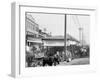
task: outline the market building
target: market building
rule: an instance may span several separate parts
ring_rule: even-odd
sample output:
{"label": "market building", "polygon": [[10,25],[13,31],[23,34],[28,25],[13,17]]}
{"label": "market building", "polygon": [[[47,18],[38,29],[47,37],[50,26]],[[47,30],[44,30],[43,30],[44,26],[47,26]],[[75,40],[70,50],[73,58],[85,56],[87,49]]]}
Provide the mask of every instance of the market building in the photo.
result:
{"label": "market building", "polygon": [[[59,49],[60,50],[61,48],[63,53],[64,49],[65,40],[64,36],[52,36],[52,35],[45,32],[41,29],[40,29],[38,24],[37,24],[35,20],[32,16],[33,15],[26,15],[26,23],[25,21],[26,25],[26,51],[31,50],[29,49],[30,47],[33,51],[32,54],[40,54],[41,53],[42,54],[43,53],[42,49],[45,48],[50,48],[51,46],[51,48],[55,47]],[[78,45],[80,42],[70,35],[68,34],[66,34],[66,46],[74,45]]]}

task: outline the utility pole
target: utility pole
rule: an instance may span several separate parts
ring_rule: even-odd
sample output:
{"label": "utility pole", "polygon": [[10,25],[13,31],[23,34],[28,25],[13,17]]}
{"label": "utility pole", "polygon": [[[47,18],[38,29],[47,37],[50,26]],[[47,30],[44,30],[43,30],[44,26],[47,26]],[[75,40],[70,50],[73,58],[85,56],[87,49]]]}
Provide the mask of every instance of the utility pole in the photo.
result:
{"label": "utility pole", "polygon": [[82,45],[83,47],[83,28],[81,27],[79,27],[79,38],[80,42]]}
{"label": "utility pole", "polygon": [[65,26],[64,31],[64,51],[66,55],[66,49],[67,51],[66,43],[67,39],[66,36],[67,38],[66,33],[67,21],[66,19],[67,15],[66,13],[65,16],[64,20],[65,18],[64,22],[65,20],[64,25],[65,25],[64,28]]}

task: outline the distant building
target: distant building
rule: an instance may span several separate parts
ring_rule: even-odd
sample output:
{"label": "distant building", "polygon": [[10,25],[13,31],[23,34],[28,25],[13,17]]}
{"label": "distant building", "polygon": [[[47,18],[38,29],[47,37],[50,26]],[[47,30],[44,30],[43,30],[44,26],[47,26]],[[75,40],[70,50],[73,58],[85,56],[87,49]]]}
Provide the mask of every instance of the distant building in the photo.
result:
{"label": "distant building", "polygon": [[51,34],[44,32],[40,29],[39,32],[39,37],[42,38],[50,37],[51,35]]}
{"label": "distant building", "polygon": [[[47,37],[42,39],[44,44],[44,46],[64,46],[65,42],[64,44],[64,36],[50,36],[52,37]],[[68,34],[67,33],[66,40],[66,44],[67,46],[72,45],[76,45],[80,43],[80,42]]]}
{"label": "distant building", "polygon": [[31,16],[33,15],[28,15],[27,13],[26,18],[25,26],[26,30],[26,44],[29,45],[33,45],[34,44],[39,45],[37,44],[42,43],[40,39],[38,39],[39,37],[39,26],[35,21],[35,19]]}
{"label": "distant building", "polygon": [[32,15],[26,15],[26,23],[25,21],[26,25],[25,23],[26,29],[26,33],[27,37],[36,38],[41,38],[46,37],[51,35],[47,33],[46,32],[39,28],[39,26],[36,22],[34,18],[33,19]]}
{"label": "distant building", "polygon": [[27,13],[26,18],[25,26],[26,30],[26,45],[31,46],[33,46],[37,48],[38,51],[40,46],[41,46],[43,42],[42,43],[42,38],[48,37],[51,36],[39,28],[39,26],[36,22],[34,18],[33,19],[32,15],[28,15]]}
{"label": "distant building", "polygon": [[35,22],[34,18],[30,15],[26,15],[26,23],[25,21],[26,34],[28,37],[34,37],[34,38],[38,37],[39,27],[39,25]]}

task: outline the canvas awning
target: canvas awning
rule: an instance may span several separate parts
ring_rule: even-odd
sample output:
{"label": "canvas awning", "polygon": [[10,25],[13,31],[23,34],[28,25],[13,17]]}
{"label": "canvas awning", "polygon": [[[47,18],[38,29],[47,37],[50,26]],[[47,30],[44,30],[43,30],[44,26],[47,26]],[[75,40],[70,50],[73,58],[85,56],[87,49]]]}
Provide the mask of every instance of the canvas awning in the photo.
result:
{"label": "canvas awning", "polygon": [[27,40],[27,42],[29,42],[40,43],[42,44],[42,41],[38,40]]}
{"label": "canvas awning", "polygon": [[64,46],[64,43],[44,43],[44,46]]}
{"label": "canvas awning", "polygon": [[[44,46],[64,46],[64,41],[58,41],[60,40],[56,41],[58,40],[54,41],[50,40],[52,41],[48,40],[50,41],[46,41],[42,42],[44,43]],[[76,45],[78,43],[74,41],[66,41],[66,46],[72,45]]]}

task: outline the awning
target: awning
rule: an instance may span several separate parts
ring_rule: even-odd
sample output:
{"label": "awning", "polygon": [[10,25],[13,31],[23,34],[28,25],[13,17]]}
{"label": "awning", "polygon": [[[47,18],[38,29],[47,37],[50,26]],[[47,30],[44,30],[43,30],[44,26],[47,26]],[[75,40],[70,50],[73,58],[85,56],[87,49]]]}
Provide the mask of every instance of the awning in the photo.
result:
{"label": "awning", "polygon": [[64,43],[49,43],[51,44],[47,43],[49,44],[45,43],[44,42],[44,46],[64,46]]}
{"label": "awning", "polygon": [[[44,46],[64,46],[65,45],[64,41],[44,41]],[[66,41],[66,46],[72,45],[76,45],[77,43],[74,41]]]}
{"label": "awning", "polygon": [[42,41],[38,40],[27,40],[27,42],[29,42],[40,43],[42,44]]}

